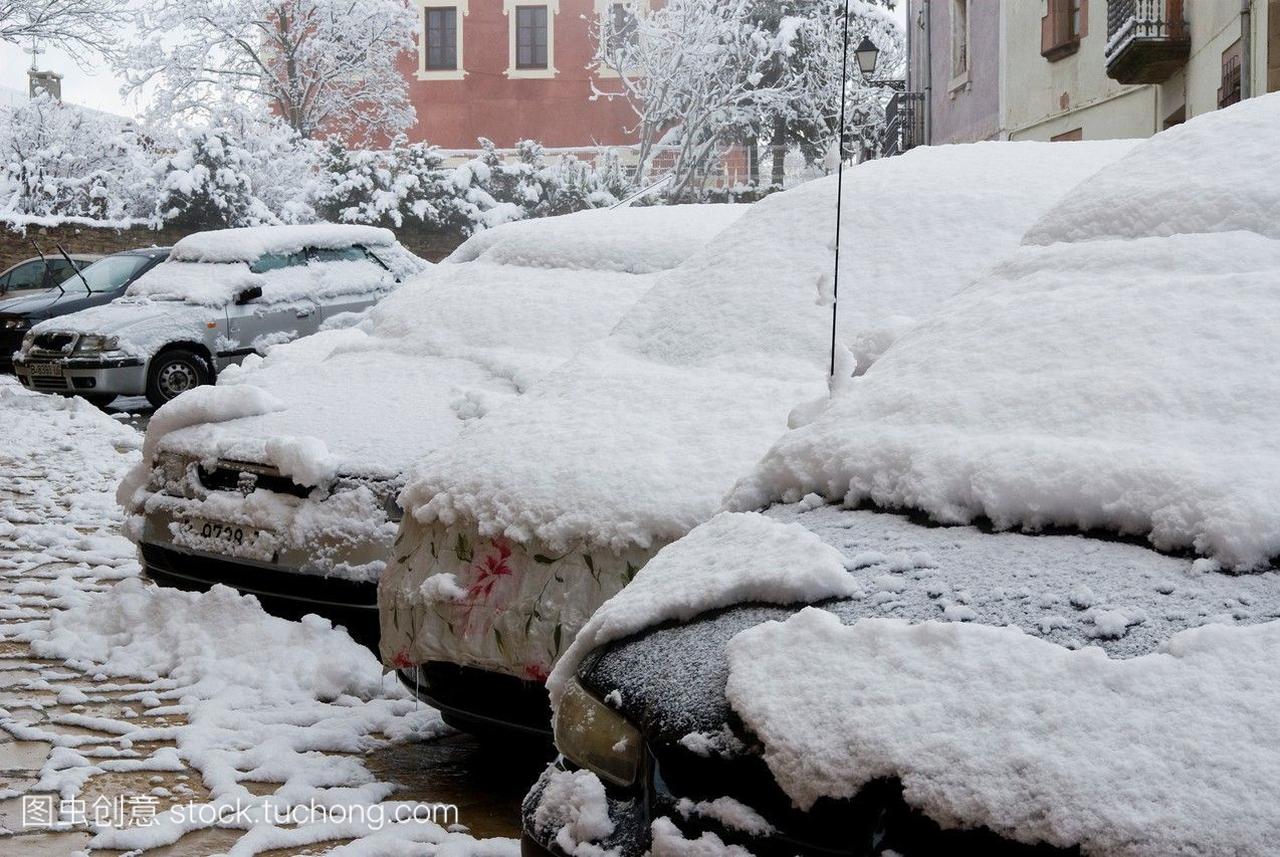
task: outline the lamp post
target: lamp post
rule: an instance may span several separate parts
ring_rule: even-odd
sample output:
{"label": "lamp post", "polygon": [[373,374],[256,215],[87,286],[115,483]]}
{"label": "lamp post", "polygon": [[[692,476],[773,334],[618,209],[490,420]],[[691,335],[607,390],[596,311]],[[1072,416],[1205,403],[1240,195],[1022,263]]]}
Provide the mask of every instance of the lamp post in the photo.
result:
{"label": "lamp post", "polygon": [[[836,148],[838,160],[837,169],[837,195],[836,232],[834,244],[835,266],[832,287],[832,316],[829,378],[834,382],[835,373],[837,338],[839,270],[843,190],[844,141],[846,124],[849,42],[849,11],[846,3],[843,11],[843,44],[840,98],[840,117]],[[870,80],[878,61],[879,49],[868,36],[864,36],[855,52],[855,58],[864,80]]]}

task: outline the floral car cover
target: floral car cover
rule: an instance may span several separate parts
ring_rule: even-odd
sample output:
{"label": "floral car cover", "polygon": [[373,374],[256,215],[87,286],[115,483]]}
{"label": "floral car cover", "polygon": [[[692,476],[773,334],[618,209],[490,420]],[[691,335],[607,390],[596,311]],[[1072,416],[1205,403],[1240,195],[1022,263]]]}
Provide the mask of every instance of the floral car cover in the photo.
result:
{"label": "floral car cover", "polygon": [[657,550],[632,550],[619,555],[607,550],[552,553],[538,543],[520,544],[501,537],[488,538],[478,535],[472,526],[435,524],[402,529],[378,588],[382,659],[387,666],[399,669],[430,661],[445,661],[541,682],[594,610],[628,583]]}

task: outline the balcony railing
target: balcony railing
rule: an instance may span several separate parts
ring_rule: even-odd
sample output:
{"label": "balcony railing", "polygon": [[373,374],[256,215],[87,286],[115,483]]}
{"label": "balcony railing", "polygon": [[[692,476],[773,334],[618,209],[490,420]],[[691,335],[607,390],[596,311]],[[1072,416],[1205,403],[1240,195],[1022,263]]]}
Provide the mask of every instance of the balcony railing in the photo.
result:
{"label": "balcony railing", "polygon": [[887,157],[900,154],[925,143],[924,119],[925,115],[924,93],[916,92],[899,92],[894,94],[886,108],[886,127],[882,140],[882,156]]}
{"label": "balcony railing", "polygon": [[1124,84],[1147,84],[1163,82],[1185,64],[1190,54],[1190,33],[1184,14],[1184,0],[1108,0],[1108,40],[1106,50],[1107,75]]}

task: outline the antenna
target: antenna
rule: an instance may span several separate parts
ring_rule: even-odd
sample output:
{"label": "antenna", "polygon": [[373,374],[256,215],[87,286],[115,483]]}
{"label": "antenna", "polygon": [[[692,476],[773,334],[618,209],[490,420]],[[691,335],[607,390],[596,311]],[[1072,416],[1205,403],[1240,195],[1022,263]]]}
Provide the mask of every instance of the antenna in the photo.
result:
{"label": "antenna", "polygon": [[23,52],[32,55],[32,62],[30,71],[39,71],[39,56],[46,51],[39,47],[37,39],[33,37],[30,48],[24,48]]}
{"label": "antenna", "polygon": [[839,132],[836,144],[838,157],[837,180],[836,232],[834,245],[835,265],[833,282],[830,363],[829,377],[834,378],[836,369],[837,329],[838,315],[838,290],[840,263],[840,240],[842,213],[844,156],[843,146],[846,128],[846,116],[849,44],[849,11],[847,2],[842,2],[843,24],[843,40]]}

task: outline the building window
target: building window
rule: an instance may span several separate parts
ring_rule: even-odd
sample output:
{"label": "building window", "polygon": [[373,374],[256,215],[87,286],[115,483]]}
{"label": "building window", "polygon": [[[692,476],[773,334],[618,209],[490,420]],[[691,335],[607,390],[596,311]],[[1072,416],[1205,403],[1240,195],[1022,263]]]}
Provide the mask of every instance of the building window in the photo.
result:
{"label": "building window", "polygon": [[1047,12],[1042,21],[1041,55],[1050,61],[1056,61],[1077,52],[1082,38],[1087,35],[1088,21],[1088,0],[1048,0]]}
{"label": "building window", "polygon": [[516,6],[517,56],[516,69],[546,69],[548,64],[548,9],[544,6]]}
{"label": "building window", "polygon": [[951,78],[949,89],[953,98],[957,89],[969,87],[970,55],[969,0],[951,0],[950,8],[951,16]]}
{"label": "building window", "polygon": [[428,70],[453,70],[457,69],[456,18],[456,8],[442,7],[423,9],[426,16],[425,29],[427,40],[425,67]]}
{"label": "building window", "polygon": [[1221,84],[1218,94],[1218,108],[1226,107],[1241,101],[1241,46],[1239,40],[1222,53],[1221,72]]}
{"label": "building window", "polygon": [[543,3],[523,2],[516,0],[504,0],[504,12],[509,18],[509,66],[505,74],[510,78],[552,78],[556,76],[555,61],[555,32],[554,19],[559,10],[559,0],[549,0]]}
{"label": "building window", "polygon": [[606,47],[610,54],[615,54],[636,45],[638,37],[638,26],[636,13],[630,3],[612,3],[610,9],[607,24]]}
{"label": "building window", "polygon": [[417,76],[419,80],[460,80],[465,78],[463,48],[463,22],[468,13],[469,0],[414,0],[421,9],[421,30],[419,42],[419,68]]}

